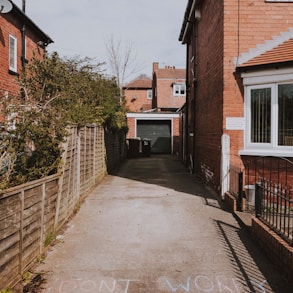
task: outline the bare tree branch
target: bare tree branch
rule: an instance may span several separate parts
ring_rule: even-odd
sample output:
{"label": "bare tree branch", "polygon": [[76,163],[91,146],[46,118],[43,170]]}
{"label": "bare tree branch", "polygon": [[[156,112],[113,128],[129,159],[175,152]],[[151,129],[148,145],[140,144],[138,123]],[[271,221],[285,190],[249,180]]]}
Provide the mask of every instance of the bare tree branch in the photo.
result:
{"label": "bare tree branch", "polygon": [[121,40],[116,41],[112,34],[105,42],[106,47],[108,56],[108,61],[112,71],[112,73],[116,80],[118,86],[120,90],[120,101],[122,97],[122,88],[127,78],[136,73],[142,69],[142,65],[136,65],[135,63],[136,59],[136,55],[134,50],[133,43],[127,42],[123,48]]}

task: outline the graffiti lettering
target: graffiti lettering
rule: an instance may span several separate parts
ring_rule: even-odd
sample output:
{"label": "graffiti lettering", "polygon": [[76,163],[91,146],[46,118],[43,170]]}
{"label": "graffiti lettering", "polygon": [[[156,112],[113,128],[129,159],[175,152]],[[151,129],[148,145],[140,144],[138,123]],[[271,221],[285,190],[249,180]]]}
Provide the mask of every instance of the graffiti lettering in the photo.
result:
{"label": "graffiti lettering", "polygon": [[[215,292],[230,293],[239,293],[248,288],[244,288],[243,282],[234,278],[222,276],[211,277],[206,275],[198,275],[194,277],[189,276],[183,280],[178,282],[167,277],[159,278],[158,285],[166,287],[164,292],[193,293],[211,293]],[[135,282],[138,283],[143,282],[139,280],[129,279],[104,279],[95,281],[93,280],[68,280],[61,282],[58,289],[58,293],[70,293],[74,292],[87,293],[97,292],[104,293],[128,293],[131,287],[131,284]],[[267,282],[266,280],[260,281],[254,279],[248,280],[250,284],[257,292],[266,293],[266,289],[265,286]]]}
{"label": "graffiti lettering", "polygon": [[190,277],[187,278],[186,286],[182,285],[184,284],[180,284],[177,286],[175,288],[167,278],[165,278],[167,284],[172,291],[172,292],[176,292],[178,289],[182,288],[185,292],[189,292],[190,290]]}
{"label": "graffiti lettering", "polygon": [[[108,292],[115,293],[113,292],[127,293],[131,282],[136,282],[136,280],[126,279],[112,279],[109,281],[102,280],[100,281],[86,280],[64,281],[60,284],[59,288],[58,293],[62,293],[83,292]],[[77,290],[75,291],[72,290]]]}

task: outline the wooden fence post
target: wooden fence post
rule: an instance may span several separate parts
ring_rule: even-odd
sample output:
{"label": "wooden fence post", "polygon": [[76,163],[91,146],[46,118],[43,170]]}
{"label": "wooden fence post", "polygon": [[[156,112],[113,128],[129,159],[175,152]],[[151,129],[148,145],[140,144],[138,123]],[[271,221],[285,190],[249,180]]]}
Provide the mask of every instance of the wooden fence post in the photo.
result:
{"label": "wooden fence post", "polygon": [[80,131],[78,131],[77,136],[77,151],[76,174],[76,191],[75,189],[74,194],[75,196],[80,195],[81,185],[81,136]]}
{"label": "wooden fence post", "polygon": [[44,243],[44,219],[45,207],[46,189],[46,184],[45,181],[42,185],[42,193],[41,210],[41,223],[40,240],[40,255],[43,251]]}
{"label": "wooden fence post", "polygon": [[20,220],[19,235],[20,239],[19,240],[19,274],[22,275],[23,271],[23,239],[24,235],[23,231],[24,225],[24,191],[22,188],[20,195]]}
{"label": "wooden fence post", "polygon": [[[63,188],[64,174],[65,169],[66,165],[66,161],[68,149],[68,141],[70,137],[69,135],[62,147],[64,151],[63,150],[62,159],[62,167],[60,171],[59,170],[60,174],[58,182],[58,188],[57,199],[56,203],[55,216],[54,231],[57,230],[59,221],[59,216],[60,206]],[[72,127],[71,129],[70,127],[71,135],[71,139],[73,139]]]}

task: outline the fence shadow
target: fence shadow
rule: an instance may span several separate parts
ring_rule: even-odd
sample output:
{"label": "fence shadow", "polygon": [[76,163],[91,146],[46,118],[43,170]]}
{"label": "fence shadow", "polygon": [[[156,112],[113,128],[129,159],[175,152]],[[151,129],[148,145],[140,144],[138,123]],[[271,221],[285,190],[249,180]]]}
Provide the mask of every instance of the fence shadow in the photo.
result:
{"label": "fence shadow", "polygon": [[229,258],[238,280],[240,282],[241,288],[245,290],[244,292],[261,292],[287,293],[292,292],[292,284],[289,284],[289,280],[286,280],[281,274],[276,267],[271,267],[273,266],[258,246],[255,245],[249,235],[245,230],[218,220],[213,220],[217,231],[217,234],[222,243],[225,248],[226,253]]}

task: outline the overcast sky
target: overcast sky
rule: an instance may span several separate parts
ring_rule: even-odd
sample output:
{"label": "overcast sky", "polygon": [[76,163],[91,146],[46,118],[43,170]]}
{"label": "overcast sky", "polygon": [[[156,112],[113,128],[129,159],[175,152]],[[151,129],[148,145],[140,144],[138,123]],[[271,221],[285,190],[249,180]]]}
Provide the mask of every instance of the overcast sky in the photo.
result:
{"label": "overcast sky", "polygon": [[[136,56],[136,62],[141,68],[137,74],[133,75],[132,79],[142,73],[151,76],[153,62],[159,62],[161,67],[168,65],[178,68],[185,68],[185,47],[178,40],[188,0],[65,0],[26,0],[26,14],[47,34],[53,39],[54,43],[48,46],[48,52],[57,51],[61,57],[72,57],[77,56],[94,58],[98,62],[107,62],[107,55],[105,45],[106,40],[113,36],[115,41],[120,41],[125,45],[131,42]],[[23,0],[13,0],[21,9]]]}

